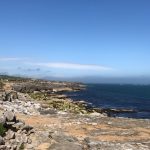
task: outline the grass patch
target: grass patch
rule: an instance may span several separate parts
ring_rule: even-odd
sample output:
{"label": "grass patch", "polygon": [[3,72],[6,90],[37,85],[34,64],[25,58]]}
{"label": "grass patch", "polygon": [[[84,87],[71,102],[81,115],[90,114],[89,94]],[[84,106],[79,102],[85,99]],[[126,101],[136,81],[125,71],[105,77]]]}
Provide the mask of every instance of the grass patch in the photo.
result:
{"label": "grass patch", "polygon": [[6,130],[2,124],[0,124],[0,136],[3,136],[5,134]]}

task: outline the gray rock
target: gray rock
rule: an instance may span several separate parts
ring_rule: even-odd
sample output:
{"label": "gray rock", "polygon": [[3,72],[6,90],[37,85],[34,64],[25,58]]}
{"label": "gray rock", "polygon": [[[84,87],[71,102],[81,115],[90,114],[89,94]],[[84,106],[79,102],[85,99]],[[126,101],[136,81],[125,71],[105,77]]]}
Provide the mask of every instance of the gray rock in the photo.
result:
{"label": "gray rock", "polygon": [[23,143],[27,143],[28,142],[28,138],[26,134],[24,133],[23,132],[22,137]]}
{"label": "gray rock", "polygon": [[16,128],[18,130],[24,126],[25,124],[22,122],[17,122],[19,123],[15,123],[12,127]]}
{"label": "gray rock", "polygon": [[16,138],[15,139],[17,143],[23,143],[22,135],[20,134],[16,134]]}
{"label": "gray rock", "polygon": [[15,124],[15,122],[6,122],[7,125],[11,125],[11,126]]}
{"label": "gray rock", "polygon": [[4,114],[5,118],[6,116],[6,121],[11,122],[16,122],[16,117],[13,111],[9,111],[7,110]]}
{"label": "gray rock", "polygon": [[4,125],[6,122],[6,118],[3,114],[0,118],[0,124]]}
{"label": "gray rock", "polygon": [[28,132],[29,131],[33,129],[33,127],[28,125],[26,125],[22,128],[22,132],[24,130]]}
{"label": "gray rock", "polygon": [[0,145],[3,145],[4,144],[4,140],[0,135]]}
{"label": "gray rock", "polygon": [[15,133],[11,130],[9,129],[6,134],[5,139],[8,140],[16,138],[15,137]]}

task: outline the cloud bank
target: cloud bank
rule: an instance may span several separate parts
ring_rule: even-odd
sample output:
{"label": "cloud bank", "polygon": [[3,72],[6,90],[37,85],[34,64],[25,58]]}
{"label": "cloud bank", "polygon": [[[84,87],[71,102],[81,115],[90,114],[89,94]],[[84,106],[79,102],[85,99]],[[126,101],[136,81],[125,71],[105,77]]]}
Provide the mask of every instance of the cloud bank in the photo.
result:
{"label": "cloud bank", "polygon": [[98,65],[82,64],[70,63],[54,62],[51,62],[47,63],[28,63],[31,65],[44,67],[53,68],[68,69],[83,70],[88,70],[103,71],[107,71],[112,70],[112,68]]}

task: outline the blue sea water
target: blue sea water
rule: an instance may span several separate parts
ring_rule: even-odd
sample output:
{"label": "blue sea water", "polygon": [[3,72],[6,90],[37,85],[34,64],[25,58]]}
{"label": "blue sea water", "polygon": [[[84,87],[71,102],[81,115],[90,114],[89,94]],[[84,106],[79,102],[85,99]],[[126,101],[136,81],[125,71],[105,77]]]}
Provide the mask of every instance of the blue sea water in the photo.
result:
{"label": "blue sea water", "polygon": [[150,85],[131,85],[111,84],[88,84],[85,90],[72,93],[69,93],[69,97],[70,97],[75,100],[83,100],[90,103],[95,107],[106,108],[125,109],[131,109],[136,111],[137,112],[127,113],[120,113],[114,114],[119,117],[138,118],[150,119]]}

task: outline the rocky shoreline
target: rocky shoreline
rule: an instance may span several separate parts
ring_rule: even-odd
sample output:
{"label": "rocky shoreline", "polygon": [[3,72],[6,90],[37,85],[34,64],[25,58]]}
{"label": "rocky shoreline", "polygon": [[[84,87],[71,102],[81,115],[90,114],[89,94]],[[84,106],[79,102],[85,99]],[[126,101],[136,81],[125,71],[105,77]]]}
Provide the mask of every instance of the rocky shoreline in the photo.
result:
{"label": "rocky shoreline", "polygon": [[[146,119],[136,119],[120,118],[108,117],[108,110],[104,110],[93,108],[89,108],[88,104],[83,101],[75,102],[63,95],[64,91],[71,91],[82,90],[86,87],[79,83],[61,82],[53,82],[38,80],[24,80],[22,81],[4,79],[0,81],[3,83],[1,87],[0,98],[0,122],[2,134],[0,136],[0,149],[8,149],[16,150],[14,149],[39,150],[70,150],[70,146],[72,150],[96,150],[100,149],[107,150],[150,150],[150,120]],[[120,111],[118,110],[110,110],[113,111]],[[131,111],[129,110],[123,110],[126,111]]]}

